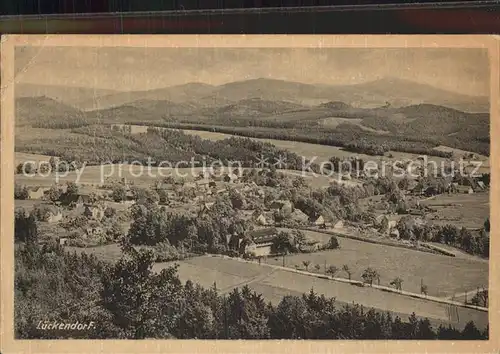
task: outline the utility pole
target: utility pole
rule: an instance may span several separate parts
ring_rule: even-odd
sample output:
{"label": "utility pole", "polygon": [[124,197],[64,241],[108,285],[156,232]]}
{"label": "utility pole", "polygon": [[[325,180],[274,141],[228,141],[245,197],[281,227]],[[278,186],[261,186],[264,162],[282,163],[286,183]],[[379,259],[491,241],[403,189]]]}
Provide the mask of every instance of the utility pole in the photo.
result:
{"label": "utility pole", "polygon": [[226,298],[225,294],[223,298],[224,304],[224,323],[225,339],[228,339],[228,326],[227,311],[227,307]]}

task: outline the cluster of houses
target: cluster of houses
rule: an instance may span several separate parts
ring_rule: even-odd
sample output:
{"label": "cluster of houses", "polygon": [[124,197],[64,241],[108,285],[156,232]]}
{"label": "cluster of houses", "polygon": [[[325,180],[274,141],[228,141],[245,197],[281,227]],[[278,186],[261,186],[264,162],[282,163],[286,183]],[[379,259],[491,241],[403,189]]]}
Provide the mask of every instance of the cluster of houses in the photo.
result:
{"label": "cluster of houses", "polygon": [[464,177],[457,181],[452,181],[451,178],[446,179],[444,190],[440,191],[437,186],[423,186],[415,181],[414,180],[413,185],[410,190],[413,195],[430,197],[439,194],[443,192],[447,193],[470,194],[486,191],[487,188],[484,182],[476,178],[468,177]]}

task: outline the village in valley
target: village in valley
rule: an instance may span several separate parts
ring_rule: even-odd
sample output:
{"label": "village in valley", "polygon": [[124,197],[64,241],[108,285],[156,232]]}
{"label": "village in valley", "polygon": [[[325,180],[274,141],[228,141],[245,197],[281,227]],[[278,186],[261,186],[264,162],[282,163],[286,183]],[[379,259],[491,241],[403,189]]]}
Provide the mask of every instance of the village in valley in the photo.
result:
{"label": "village in valley", "polygon": [[[78,88],[78,100],[66,88],[17,83],[14,205],[19,299],[17,332],[25,339],[47,335],[34,330],[33,312],[58,311],[60,316],[68,316],[63,310],[55,310],[57,301],[66,301],[63,307],[81,309],[81,315],[107,323],[106,331],[92,334],[107,338],[406,338],[417,331],[422,338],[473,338],[488,336],[488,266],[490,252],[489,192],[490,194],[489,115],[483,97],[460,95],[393,78],[344,87],[299,84],[275,79],[242,80],[219,85],[189,83],[165,89],[118,92],[103,89],[97,109],[81,97],[86,90]],[[182,302],[198,301],[187,308],[153,304],[155,296],[169,296]],[[276,324],[306,313],[320,319],[322,331],[307,327],[315,323],[310,316],[290,326]],[[143,313],[131,303],[146,289],[153,295],[141,298],[151,311]],[[236,319],[221,318],[221,310],[244,303]],[[344,328],[342,316],[352,316],[364,324],[354,329]],[[47,287],[26,290],[37,279],[47,279]],[[158,329],[155,316],[165,316],[165,328]],[[62,293],[52,299],[43,296],[56,288]],[[362,106],[355,98],[366,96],[371,105]],[[320,316],[317,308],[328,309],[331,319]],[[453,108],[438,104],[440,93]],[[368,324],[374,321],[385,329],[374,331]],[[86,303],[94,304],[99,310],[87,310]],[[83,276],[70,275],[81,267]],[[30,306],[40,300],[42,310]],[[70,270],[57,271],[58,263]],[[297,315],[294,308],[308,308]],[[40,275],[38,269],[51,269]]]}

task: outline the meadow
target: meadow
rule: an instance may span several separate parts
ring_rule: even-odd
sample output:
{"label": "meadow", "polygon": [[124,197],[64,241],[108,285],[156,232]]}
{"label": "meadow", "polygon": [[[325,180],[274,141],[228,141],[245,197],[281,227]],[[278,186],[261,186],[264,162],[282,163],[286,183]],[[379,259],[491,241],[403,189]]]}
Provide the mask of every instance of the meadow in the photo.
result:
{"label": "meadow", "polygon": [[369,308],[374,308],[384,311],[389,311],[404,317],[409,316],[413,311],[420,316],[430,318],[435,323],[451,323],[458,327],[463,326],[468,320],[473,320],[481,327],[487,325],[487,313],[468,309],[454,307],[452,312],[449,306],[442,304],[382,291],[368,287],[360,287],[344,283],[314,277],[273,268],[262,265],[241,262],[236,260],[207,256],[203,256],[176,262],[154,264],[153,270],[158,271],[174,264],[178,264],[178,274],[182,281],[190,280],[205,287],[211,287],[215,285],[219,293],[229,293],[233,288],[247,285],[257,292],[262,294],[265,300],[277,304],[284,295],[300,295],[311,290],[329,297],[334,297],[339,305],[349,304],[353,302]]}
{"label": "meadow", "polygon": [[488,191],[470,194],[443,194],[421,202],[421,204],[431,207],[437,211],[427,216],[434,224],[442,225],[451,224],[472,229],[477,229],[483,227],[485,219],[489,217],[490,208]]}
{"label": "meadow", "polygon": [[[374,161],[378,163],[385,161],[391,162],[408,160],[415,161],[422,155],[395,151],[390,151],[383,156],[374,156],[347,151],[341,147],[316,144],[302,142],[271,139],[251,138],[251,139],[270,143],[281,149],[284,149],[292,152],[307,159],[311,159],[315,158],[314,162],[318,163],[327,162],[332,157],[336,157],[342,159],[348,159],[355,156],[366,161]],[[186,134],[199,136],[203,139],[214,140],[222,140],[235,135],[216,132],[186,129],[182,131]],[[477,173],[490,173],[490,167],[489,158],[475,153],[477,161],[481,161],[482,164]],[[434,150],[443,151],[452,151],[454,154],[454,158],[458,159],[469,152],[444,146],[437,146]],[[437,163],[438,168],[449,159],[437,156],[427,156],[427,161],[433,161]]]}

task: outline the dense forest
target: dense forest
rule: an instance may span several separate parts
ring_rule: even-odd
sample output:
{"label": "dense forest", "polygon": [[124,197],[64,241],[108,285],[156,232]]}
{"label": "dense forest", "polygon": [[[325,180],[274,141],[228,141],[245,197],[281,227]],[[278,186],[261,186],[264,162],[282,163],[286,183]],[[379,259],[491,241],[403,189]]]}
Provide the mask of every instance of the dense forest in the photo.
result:
{"label": "dense forest", "polygon": [[134,134],[128,134],[113,129],[109,126],[93,125],[73,129],[68,133],[44,135],[29,139],[19,139],[16,143],[16,151],[58,156],[64,161],[84,162],[88,165],[93,165],[109,162],[115,163],[137,161],[147,164],[150,157],[153,166],[165,160],[173,165],[179,162],[188,163],[192,161],[199,164],[219,161],[226,165],[232,162],[239,162],[244,167],[253,167],[260,161],[265,160],[272,162],[286,155],[287,169],[302,169],[302,157],[290,152],[277,148],[272,144],[260,142],[247,138],[233,137],[218,141],[211,141],[195,136],[185,134],[179,130],[167,130],[149,129],[148,133]]}
{"label": "dense forest", "polygon": [[[432,137],[421,137],[414,135],[405,136],[399,135],[384,135],[370,134],[360,131],[350,124],[341,124],[334,130],[325,128],[315,129],[308,127],[289,129],[277,128],[239,127],[170,122],[166,122],[156,126],[175,129],[198,130],[228,134],[245,137],[264,139],[272,139],[342,147],[346,150],[369,155],[379,155],[388,150],[448,158],[452,155],[448,152],[433,149],[441,144],[482,154],[489,156],[489,138],[473,138],[469,139],[458,136],[448,136],[440,138]],[[130,124],[137,125],[149,125],[146,123],[131,120]],[[361,141],[354,145],[354,141]]]}

